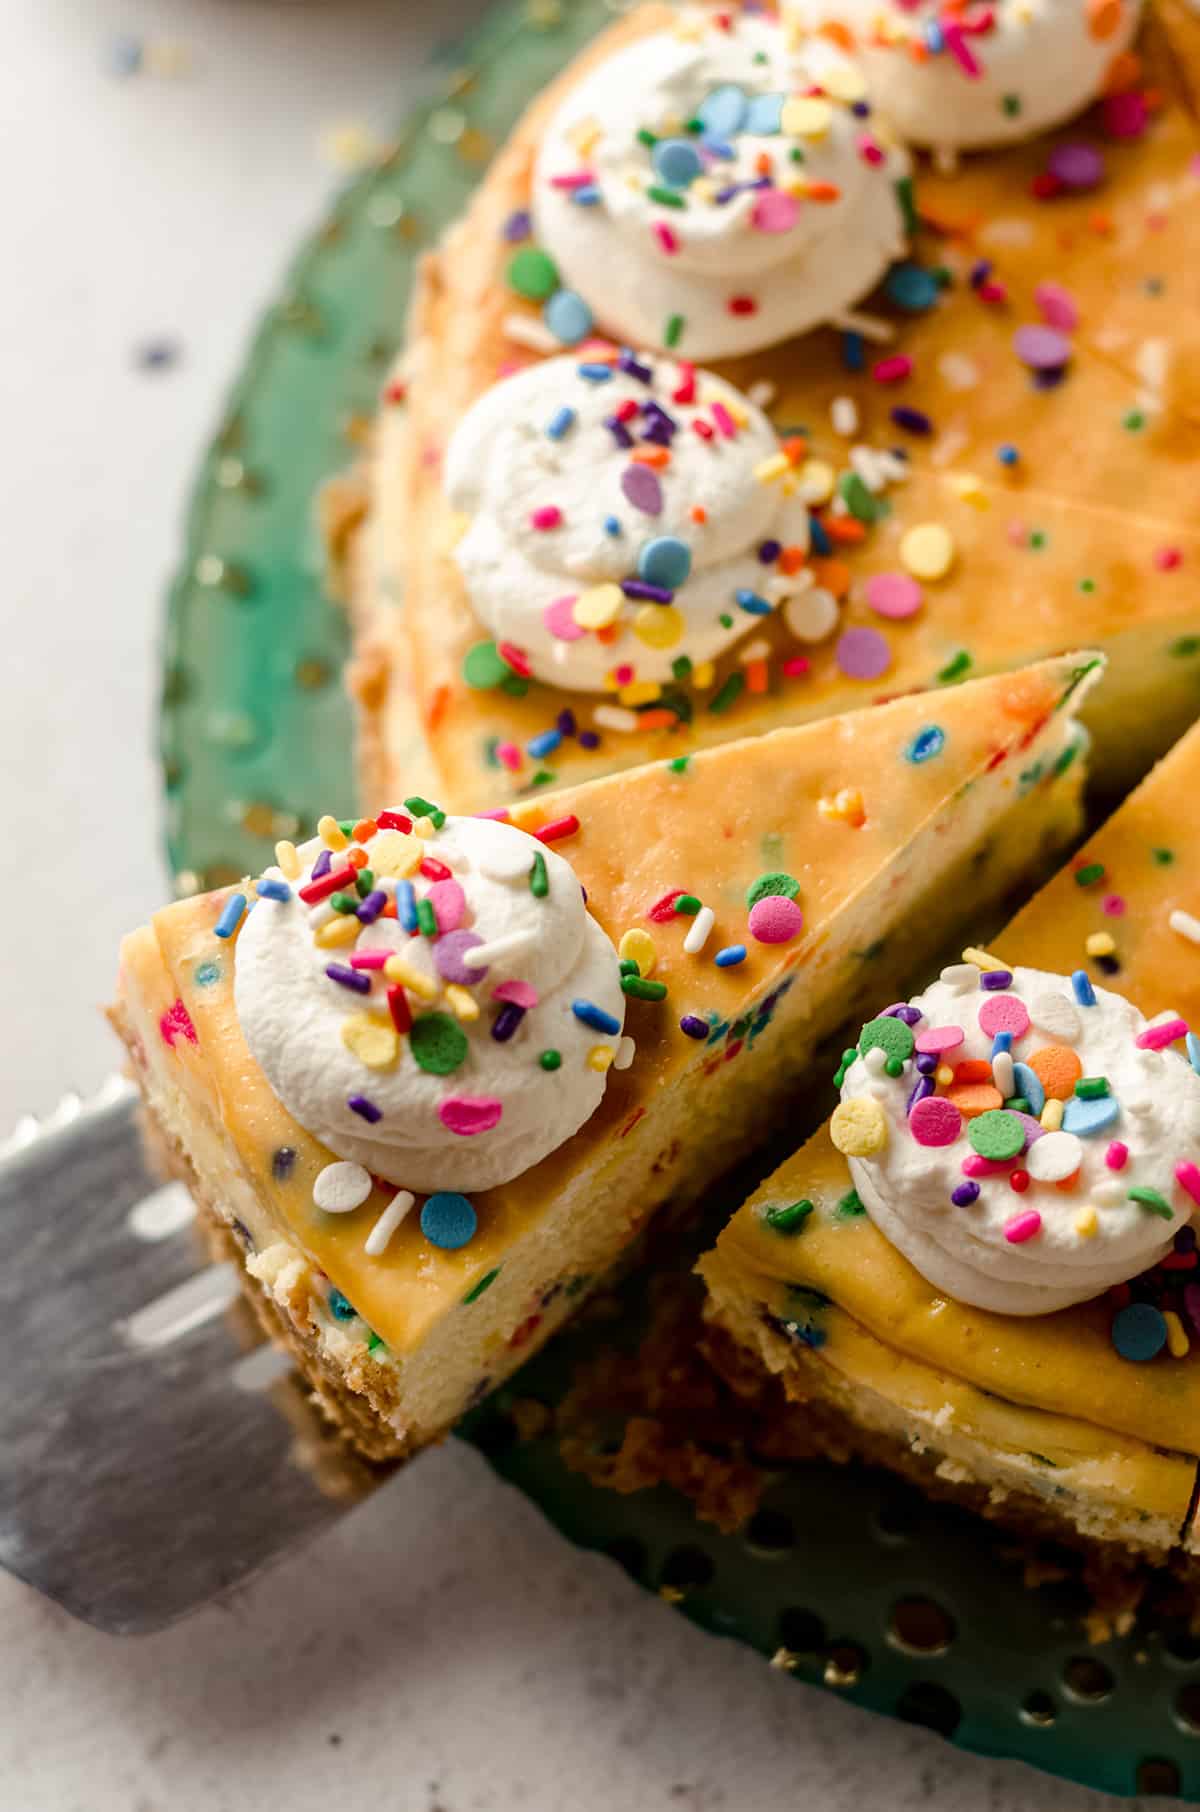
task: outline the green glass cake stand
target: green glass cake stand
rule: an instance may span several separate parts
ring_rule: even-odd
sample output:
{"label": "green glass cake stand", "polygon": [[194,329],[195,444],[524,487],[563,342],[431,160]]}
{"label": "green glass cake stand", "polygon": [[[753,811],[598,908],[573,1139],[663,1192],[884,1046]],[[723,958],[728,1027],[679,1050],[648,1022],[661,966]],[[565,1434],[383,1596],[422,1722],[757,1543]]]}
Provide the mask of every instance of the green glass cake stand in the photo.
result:
{"label": "green glass cake stand", "polygon": [[[406,121],[389,156],[349,186],[290,267],[281,295],[263,320],[194,487],[181,566],[168,601],[161,737],[169,859],[181,893],[221,884],[270,861],[275,839],[311,831],[320,812],[353,802],[351,714],[341,684],[348,626],[324,590],[313,502],[321,482],[351,464],[401,333],[416,259],[465,204],[485,162],[526,103],[611,13],[602,0],[504,0],[460,49],[439,98]],[[1178,1627],[1150,1627],[1094,1649],[1085,1642],[1078,1598],[1053,1586],[1027,1591],[1002,1541],[975,1519],[929,1505],[874,1473],[809,1464],[777,1479],[745,1533],[721,1537],[665,1488],[621,1497],[567,1472],[551,1437],[517,1441],[506,1407],[519,1397],[553,1403],[602,1334],[581,1326],[555,1342],[470,1422],[466,1436],[576,1544],[609,1552],[649,1589],[665,1593],[700,1625],[785,1660],[794,1677],[939,1731],[959,1745],[990,1755],[1013,1756],[1112,1793],[1161,1792],[1200,1798],[1200,1642]]]}

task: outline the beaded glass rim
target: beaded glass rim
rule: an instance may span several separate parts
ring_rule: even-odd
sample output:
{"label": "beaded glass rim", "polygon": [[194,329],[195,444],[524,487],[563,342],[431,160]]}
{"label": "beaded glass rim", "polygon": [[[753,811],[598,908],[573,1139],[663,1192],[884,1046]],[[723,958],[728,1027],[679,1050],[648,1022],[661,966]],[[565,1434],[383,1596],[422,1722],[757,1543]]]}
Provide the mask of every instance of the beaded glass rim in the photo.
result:
{"label": "beaded glass rim", "polygon": [[[354,462],[400,336],[417,259],[463,207],[487,160],[529,100],[622,5],[599,0],[501,0],[455,52],[439,94],[409,117],[385,157],[346,188],[290,266],[280,296],[265,314],[196,478],[180,566],[167,602],[160,732],[168,856],[179,893],[225,884],[265,866],[277,838],[306,834],[332,799],[353,800],[352,716],[339,679],[350,641],[344,614],[325,594],[312,502],[321,482]],[[1200,1794],[1200,1639],[1173,1625],[1137,1630],[1098,1649],[1084,1641],[1079,1602],[1054,1585],[1026,1592],[1002,1534],[874,1472],[807,1463],[775,1478],[758,1513],[740,1534],[722,1536],[666,1488],[622,1497],[565,1470],[552,1434],[518,1440],[512,1407],[527,1398],[553,1405],[566,1393],[575,1365],[593,1354],[612,1324],[583,1321],[556,1340],[468,1421],[463,1433],[577,1545],[611,1554],[645,1587],[668,1598],[705,1629],[749,1643],[795,1676],[880,1711],[934,1728],[965,1749],[1014,1757],[1111,1793]]]}

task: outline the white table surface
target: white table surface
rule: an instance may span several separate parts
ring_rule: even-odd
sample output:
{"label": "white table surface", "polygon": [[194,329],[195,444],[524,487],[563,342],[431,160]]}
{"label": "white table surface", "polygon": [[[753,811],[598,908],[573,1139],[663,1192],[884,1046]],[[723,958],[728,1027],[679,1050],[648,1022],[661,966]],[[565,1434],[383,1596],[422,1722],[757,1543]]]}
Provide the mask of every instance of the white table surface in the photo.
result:
{"label": "white table surface", "polygon": [[[117,1054],[94,1008],[107,997],[118,936],[166,896],[152,739],[161,594],[175,557],[185,486],[249,331],[297,236],[313,222],[338,178],[320,151],[321,129],[349,120],[384,135],[418,87],[429,48],[478,9],[463,0],[7,0],[0,75],[5,257],[0,294],[3,496],[2,830],[10,864],[45,853],[50,894],[18,881],[0,891],[0,938],[19,959],[0,981],[0,1126],[103,1080]],[[424,1458],[327,1537],[236,1597],[159,1637],[120,1641],[94,1634],[0,1574],[0,1812],[306,1812],[352,1806],[379,1812],[617,1812],[728,1812],[920,1806],[952,1812],[1080,1809],[1110,1802],[1012,1766],[988,1764],[790,1682],[738,1647],[703,1637],[600,1560],[577,1556],[469,1452],[452,1446]],[[182,45],[194,65],[185,80],[111,73],[119,35]],[[155,338],[179,343],[180,362],[152,376],[136,368],[133,348]]]}

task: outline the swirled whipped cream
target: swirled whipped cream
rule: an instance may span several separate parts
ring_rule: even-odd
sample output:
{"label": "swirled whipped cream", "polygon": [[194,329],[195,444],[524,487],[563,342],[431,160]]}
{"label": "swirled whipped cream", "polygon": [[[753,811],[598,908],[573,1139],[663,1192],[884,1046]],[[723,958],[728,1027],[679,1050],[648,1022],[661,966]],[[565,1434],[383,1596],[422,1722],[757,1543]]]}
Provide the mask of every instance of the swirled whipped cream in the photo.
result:
{"label": "swirled whipped cream", "polygon": [[809,537],[808,513],[795,460],[802,443],[783,444],[766,416],[729,383],[686,365],[626,352],[606,359],[557,356],[503,380],[476,402],[455,431],[445,459],[444,480],[451,505],[471,518],[454,552],[476,614],[499,642],[514,644],[538,678],[572,690],[597,692],[678,677],[682,658],[694,665],[713,659],[799,589]]}
{"label": "swirled whipped cream", "polygon": [[905,208],[895,186],[909,173],[906,156],[868,106],[861,71],[830,42],[802,37],[768,15],[700,9],[683,15],[676,29],[642,39],[600,64],[571,92],[543,137],[534,175],[533,220],[541,246],[553,259],[563,283],[585,300],[600,325],[634,344],[671,347],[691,358],[719,358],[752,352],[831,320],[871,290],[906,243]]}
{"label": "swirled whipped cream", "polygon": [[491,820],[413,814],[428,803],[415,800],[408,810],[358,825],[349,841],[329,819],[325,836],[299,850],[290,879],[278,867],[267,870],[235,946],[235,1003],[246,1043],[275,1093],[301,1126],[340,1156],[413,1191],[484,1190],[519,1176],[566,1140],[596,1111],[620,1040],[625,1008],[615,948],[587,909],[574,869],[554,849],[513,826]]}
{"label": "swirled whipped cream", "polygon": [[1098,1295],[1158,1263],[1196,1209],[1200,1180],[1200,1076],[1168,1045],[1187,1030],[1178,1020],[1149,1023],[1128,1000],[1092,985],[1083,971],[1070,978],[1030,969],[984,971],[966,963],[947,970],[929,990],[865,1025],[830,1130],[848,1160],[857,1192],[876,1225],[933,1287],[964,1303],[1016,1316],[1043,1314]]}
{"label": "swirled whipped cream", "polygon": [[811,28],[831,23],[850,30],[871,97],[908,141],[944,150],[977,149],[1029,138],[1067,121],[1107,91],[1118,58],[1127,51],[1137,28],[1142,0],[977,0],[962,6],[940,0],[796,0],[795,15]]}

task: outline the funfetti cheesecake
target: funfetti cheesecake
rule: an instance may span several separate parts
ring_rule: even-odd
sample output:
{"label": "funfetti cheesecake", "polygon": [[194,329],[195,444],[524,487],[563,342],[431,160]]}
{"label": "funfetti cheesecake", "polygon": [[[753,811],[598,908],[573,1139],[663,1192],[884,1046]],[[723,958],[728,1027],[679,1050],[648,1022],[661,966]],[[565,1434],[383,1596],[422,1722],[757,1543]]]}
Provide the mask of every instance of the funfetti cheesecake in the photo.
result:
{"label": "funfetti cheesecake", "polygon": [[848,1011],[929,956],[971,907],[997,902],[1077,830],[1083,761],[1075,706],[1098,674],[1095,658],[1075,655],[952,691],[724,747],[516,806],[494,818],[453,817],[415,795],[368,820],[333,822],[300,849],[284,844],[259,880],[171,905],[124,942],[114,1015],[154,1120],[209,1217],[241,1248],[249,1293],[272,1330],[290,1344],[327,1409],[366,1453],[402,1456],[436,1437],[545,1338],[667,1201],[677,1210],[761,1137]]}
{"label": "funfetti cheesecake", "polygon": [[840,1457],[857,1452],[1021,1529],[1160,1556],[1178,1544],[1194,1549],[1194,1502],[1200,1441],[1196,1216],[1200,1203],[1200,1044],[1187,1027],[1200,1024],[1200,849],[1190,804],[1200,780],[1200,728],[1193,730],[1083,851],[985,950],[972,949],[920,994],[897,1004],[885,1001],[842,1058],[840,1103],[830,1123],[739,1210],[702,1266],[718,1359],[780,1379],[779,1426]]}
{"label": "funfetti cheesecake", "polygon": [[[884,130],[851,63],[817,93],[789,87],[791,62],[813,45],[765,15],[667,13],[653,7],[622,18],[537,104],[493,166],[462,221],[422,266],[402,362],[384,394],[357,512],[335,511],[354,609],[363,796],[390,797],[415,767],[446,802],[463,810],[1044,657],[1083,641],[1107,652],[1112,682],[1088,702],[1098,786],[1127,789],[1190,722],[1200,681],[1200,546],[1192,505],[1200,439],[1200,318],[1184,271],[1196,220],[1198,132],[1154,20],[1141,36],[1147,71],[1081,123],[966,159],[955,177],[920,169],[912,243],[866,301],[819,327],[798,307],[782,335],[765,299],[791,296],[790,240],[822,224],[816,267],[836,270],[860,243],[855,196],[881,194],[870,147]],[[623,80],[620,121],[576,102],[632,41],[662,43],[690,71],[674,118],[651,59]],[[843,139],[847,113],[862,127],[862,165],[837,206],[801,189]],[[728,319],[681,301],[722,232]],[[762,166],[752,185],[717,187],[727,154]],[[756,325],[776,342],[751,355],[738,334]],[[775,49],[747,72],[743,47],[766,37]],[[675,306],[658,317],[661,281],[679,286]],[[604,246],[574,266],[576,235]]]}

